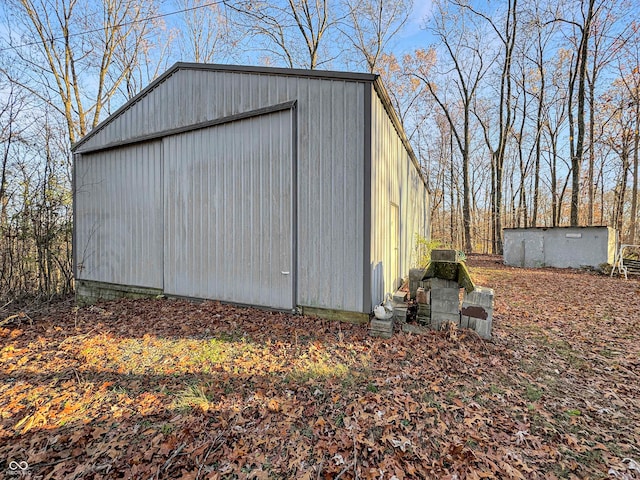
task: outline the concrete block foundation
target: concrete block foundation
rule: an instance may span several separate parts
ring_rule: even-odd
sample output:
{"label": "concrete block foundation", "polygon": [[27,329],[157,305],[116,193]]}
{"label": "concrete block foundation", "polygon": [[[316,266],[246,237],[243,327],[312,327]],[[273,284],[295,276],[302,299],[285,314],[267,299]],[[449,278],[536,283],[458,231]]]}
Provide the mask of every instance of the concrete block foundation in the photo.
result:
{"label": "concrete block foundation", "polygon": [[142,298],[154,298],[164,292],[160,289],[136,287],[85,280],[76,280],[75,284],[76,290],[76,301],[78,305],[86,305],[95,303],[101,300],[114,300],[120,298],[129,298],[133,299]]}

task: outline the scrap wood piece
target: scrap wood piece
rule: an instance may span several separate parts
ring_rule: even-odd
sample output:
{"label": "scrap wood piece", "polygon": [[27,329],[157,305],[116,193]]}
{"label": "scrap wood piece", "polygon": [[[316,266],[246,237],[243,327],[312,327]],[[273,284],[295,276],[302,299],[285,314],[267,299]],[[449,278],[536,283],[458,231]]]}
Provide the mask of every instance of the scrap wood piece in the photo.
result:
{"label": "scrap wood piece", "polygon": [[0,321],[0,327],[1,327],[9,323],[13,320],[18,318],[23,319],[21,318],[25,318],[29,319],[30,323],[32,323],[32,319],[24,312],[22,311],[15,314],[11,315],[5,318],[4,320]]}

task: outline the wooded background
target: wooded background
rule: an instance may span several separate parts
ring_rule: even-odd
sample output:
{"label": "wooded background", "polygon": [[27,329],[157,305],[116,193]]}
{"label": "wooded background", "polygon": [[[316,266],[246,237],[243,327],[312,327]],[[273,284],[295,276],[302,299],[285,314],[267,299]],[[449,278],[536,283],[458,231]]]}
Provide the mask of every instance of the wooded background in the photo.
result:
{"label": "wooded background", "polygon": [[381,76],[427,176],[432,194],[432,238],[468,251],[502,253],[502,227],[578,225],[609,225],[617,228],[624,243],[638,243],[637,209],[640,100],[640,32],[635,20],[640,10],[633,1],[611,0],[504,0],[499,2],[442,0],[416,5],[410,0],[6,0],[0,10],[0,298],[4,301],[25,294],[52,295],[73,290],[72,261],[71,146],[176,61],[248,64],[373,72]]}

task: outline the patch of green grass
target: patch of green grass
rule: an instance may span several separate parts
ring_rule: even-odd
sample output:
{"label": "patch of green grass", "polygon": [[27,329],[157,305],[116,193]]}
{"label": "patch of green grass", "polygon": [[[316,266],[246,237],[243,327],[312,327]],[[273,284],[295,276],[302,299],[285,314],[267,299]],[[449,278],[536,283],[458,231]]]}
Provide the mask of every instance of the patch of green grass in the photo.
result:
{"label": "patch of green grass", "polygon": [[427,404],[427,406],[431,408],[435,408],[438,410],[442,410],[442,406],[441,403],[437,401],[434,394],[429,392],[422,395],[422,401]]}
{"label": "patch of green grass", "polygon": [[168,435],[172,433],[174,429],[174,426],[166,423],[160,427],[160,432],[164,435]]}
{"label": "patch of green grass", "polygon": [[233,332],[218,332],[213,335],[213,339],[226,343],[237,342],[242,340],[246,343],[252,341],[247,336],[240,332],[235,331]]}
{"label": "patch of green grass", "polygon": [[199,342],[199,348],[195,353],[195,359],[204,362],[209,362],[215,364],[220,363],[228,359],[229,344],[225,341],[214,338],[206,341]]}
{"label": "patch of green grass", "polygon": [[542,396],[543,394],[542,390],[541,390],[534,386],[530,384],[526,386],[525,397],[531,402],[535,402],[539,400]]}
{"label": "patch of green grass", "polygon": [[370,438],[376,443],[380,442],[382,437],[384,433],[384,429],[382,427],[378,426],[372,426],[368,431],[368,437]]}
{"label": "patch of green grass", "polygon": [[568,363],[571,366],[575,368],[582,368],[587,365],[585,361],[580,355],[579,357],[579,352],[576,352],[569,343],[563,340],[558,340],[556,341],[549,342],[549,346],[553,349],[555,353]]}
{"label": "patch of green grass", "polygon": [[354,376],[361,376],[361,373],[356,371],[355,366],[351,361],[344,362],[343,359],[337,358],[328,350],[311,345],[306,352],[301,352],[291,365],[291,367],[285,377],[285,382],[298,383],[306,383],[310,381],[324,381],[330,379],[340,379],[344,382],[351,383],[355,382]]}
{"label": "patch of green grass", "polygon": [[199,385],[192,385],[177,394],[173,402],[172,407],[179,410],[189,410],[193,408],[199,408],[206,412],[209,409],[212,398],[207,393],[206,389],[203,385],[197,384]]}
{"label": "patch of green grass", "polygon": [[148,419],[143,419],[140,423],[140,427],[142,431],[143,431],[149,428],[152,424],[152,422]]}
{"label": "patch of green grass", "polygon": [[[587,471],[592,469],[599,470],[601,465],[604,461],[602,453],[599,449],[588,449],[584,451],[577,452],[567,448],[563,449],[563,454],[574,460],[579,467],[578,472],[583,469]],[[584,477],[584,470],[581,476]],[[562,478],[569,478],[568,475]],[[571,472],[575,475],[576,471]]]}
{"label": "patch of green grass", "polygon": [[555,426],[551,423],[540,413],[536,411],[533,411],[530,417],[531,427],[531,433],[537,435],[544,435],[546,431],[552,433],[556,431]]}
{"label": "patch of green grass", "polygon": [[499,394],[497,395],[502,395],[504,394],[504,390],[500,387],[496,385],[492,384],[489,388],[490,393],[494,395]]}
{"label": "patch of green grass", "polygon": [[310,425],[306,424],[307,425],[298,426],[298,431],[299,429],[300,434],[312,440],[316,437],[315,436],[313,432],[313,428]]}
{"label": "patch of green grass", "polygon": [[295,383],[306,383],[312,380],[321,381],[333,378],[344,378],[350,375],[349,369],[346,365],[339,363],[338,364],[322,363],[314,364],[306,361],[302,367],[291,372],[286,375],[285,380],[286,382]]}
{"label": "patch of green grass", "polygon": [[625,457],[628,453],[629,452],[625,452],[623,448],[621,448],[620,444],[614,441],[605,441],[604,438],[602,442],[608,448],[609,452],[618,457],[621,458]]}
{"label": "patch of green grass", "polygon": [[620,355],[620,353],[616,351],[614,351],[606,347],[602,348],[599,352],[600,355],[608,359],[612,359]]}

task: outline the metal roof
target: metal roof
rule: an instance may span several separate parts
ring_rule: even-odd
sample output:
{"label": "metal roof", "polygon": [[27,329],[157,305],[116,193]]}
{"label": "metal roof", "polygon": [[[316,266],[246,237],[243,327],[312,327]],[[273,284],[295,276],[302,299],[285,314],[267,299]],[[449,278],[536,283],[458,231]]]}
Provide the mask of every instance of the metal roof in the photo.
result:
{"label": "metal roof", "polygon": [[232,72],[279,76],[290,76],[371,83],[390,117],[399,136],[421,177],[424,184],[428,185],[417,158],[412,148],[397,114],[391,102],[388,94],[379,76],[375,74],[337,71],[300,69],[257,66],[195,63],[190,62],[177,62],[140,92],[129,100],[72,146],[73,153],[89,139],[112,122],[121,114],[128,109],[133,107],[140,99],[144,97],[179,70],[200,70],[216,72]]}

